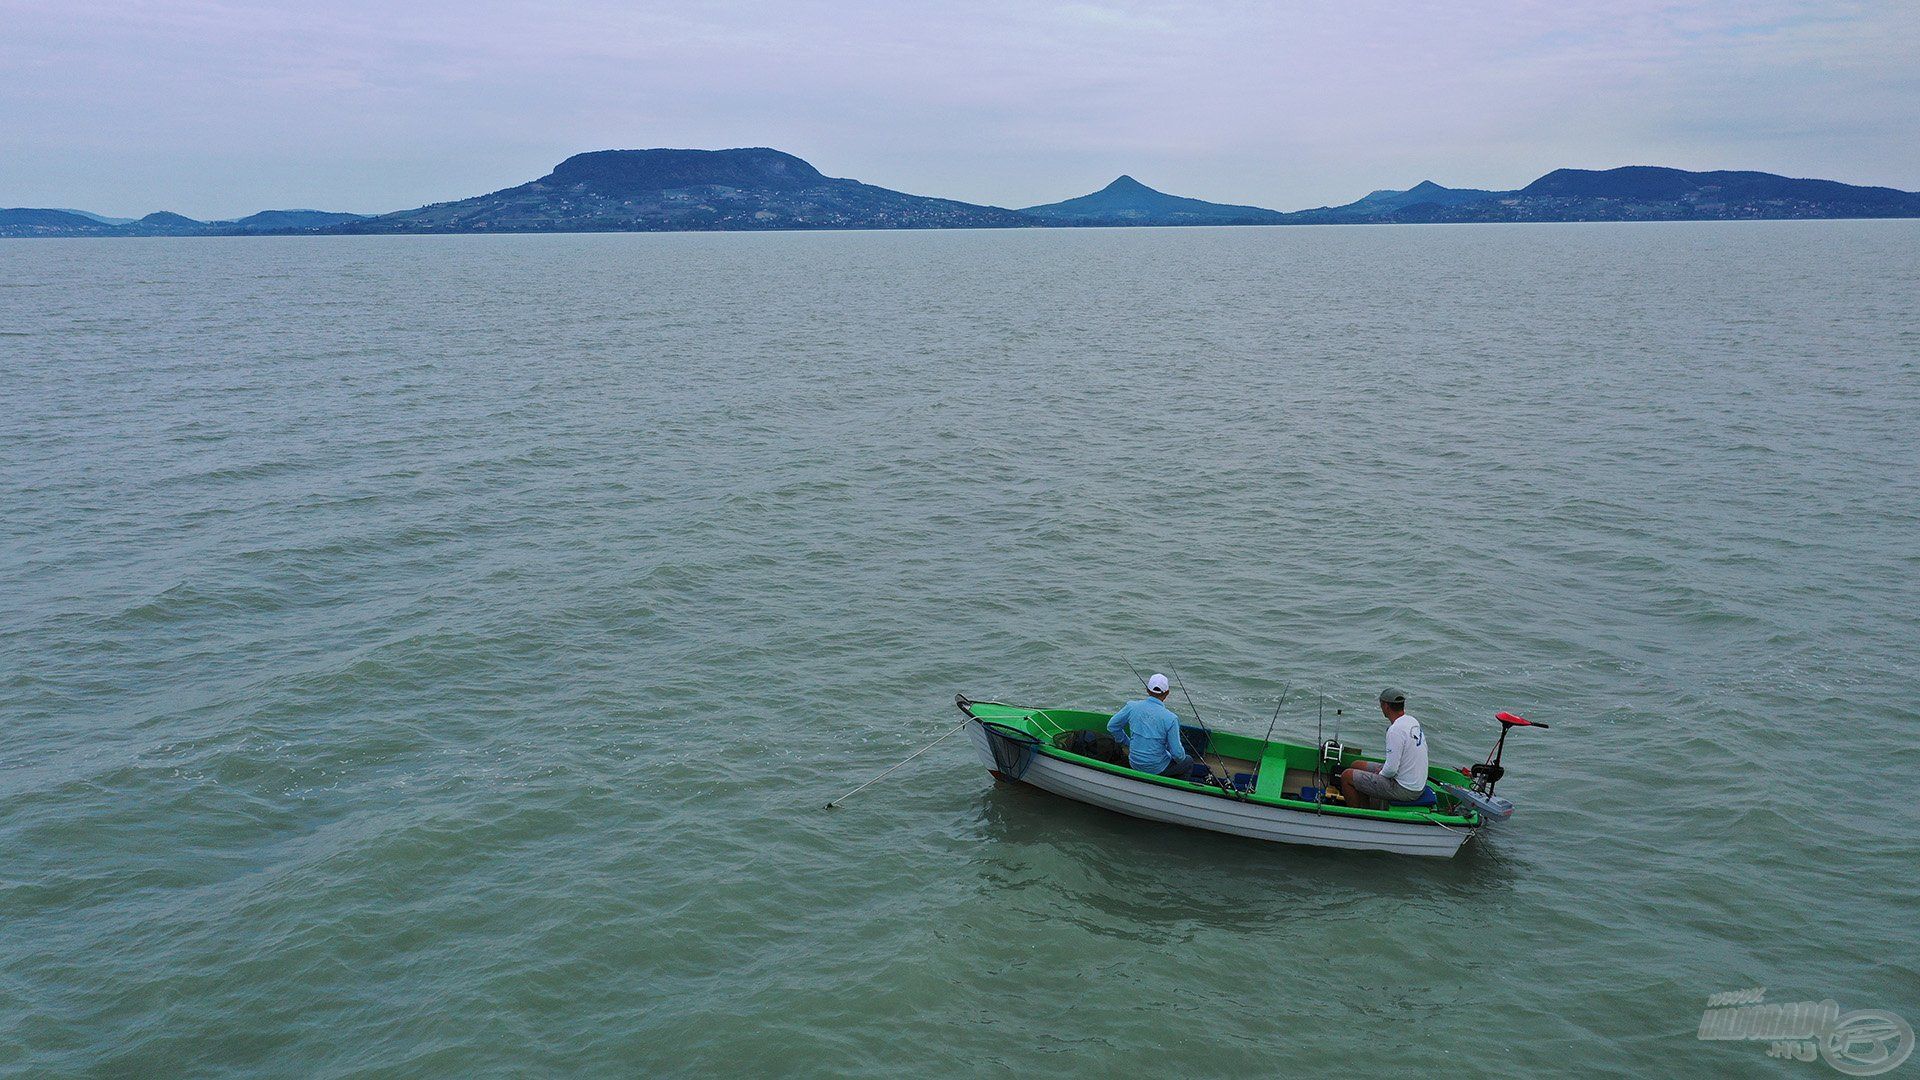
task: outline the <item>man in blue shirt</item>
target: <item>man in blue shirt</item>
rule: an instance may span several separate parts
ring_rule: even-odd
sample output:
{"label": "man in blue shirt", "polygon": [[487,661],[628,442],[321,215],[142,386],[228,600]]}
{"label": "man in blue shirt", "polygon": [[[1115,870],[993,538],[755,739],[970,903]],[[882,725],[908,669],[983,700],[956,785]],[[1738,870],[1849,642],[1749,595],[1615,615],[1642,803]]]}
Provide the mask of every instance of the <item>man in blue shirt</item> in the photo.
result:
{"label": "man in blue shirt", "polygon": [[1142,772],[1186,778],[1191,762],[1181,744],[1179,718],[1163,704],[1170,690],[1166,675],[1156,673],[1147,682],[1148,698],[1129,702],[1111,718],[1107,727],[1117,743],[1126,747],[1130,766]]}

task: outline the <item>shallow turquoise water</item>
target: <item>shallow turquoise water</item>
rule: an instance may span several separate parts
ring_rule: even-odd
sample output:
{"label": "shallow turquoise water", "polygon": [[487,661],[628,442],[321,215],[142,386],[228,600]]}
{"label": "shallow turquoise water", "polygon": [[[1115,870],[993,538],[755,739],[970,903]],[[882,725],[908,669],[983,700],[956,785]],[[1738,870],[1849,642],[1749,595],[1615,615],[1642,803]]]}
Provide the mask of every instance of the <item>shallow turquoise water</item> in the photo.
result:
{"label": "shallow turquoise water", "polygon": [[[1289,1074],[1416,1051],[1474,1075],[1828,1075],[1828,1069],[1694,1037],[1708,994],[1745,988],[1920,1017],[1915,885],[1920,576],[1920,222],[1591,226],[8,242],[0,246],[0,732],[0,1069],[31,1075],[1102,1074],[1171,1061],[1195,1075]],[[1318,691],[1353,742],[1380,741],[1368,698],[1384,682],[1406,687],[1442,762],[1478,758],[1503,707],[1554,723],[1512,740],[1514,824],[1444,864],[1269,846],[1147,825],[991,781],[957,737],[831,814],[820,804],[953,726],[952,694],[1105,709],[1130,691],[1127,663],[1180,670],[1210,722],[1257,733],[1289,683],[1281,732],[1311,739]]]}

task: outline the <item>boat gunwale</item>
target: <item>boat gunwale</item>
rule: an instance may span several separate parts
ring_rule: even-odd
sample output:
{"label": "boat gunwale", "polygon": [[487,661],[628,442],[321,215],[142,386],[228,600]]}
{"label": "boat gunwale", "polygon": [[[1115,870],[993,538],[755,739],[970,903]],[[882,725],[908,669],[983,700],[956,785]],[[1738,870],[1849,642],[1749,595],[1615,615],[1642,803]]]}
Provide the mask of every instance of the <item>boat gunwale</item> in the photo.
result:
{"label": "boat gunwale", "polygon": [[[1422,808],[1408,810],[1388,811],[1331,805],[1281,797],[1258,796],[1250,792],[1232,797],[1218,787],[1164,776],[1157,776],[1062,750],[1042,740],[1035,749],[1038,753],[1055,760],[1155,786],[1208,795],[1231,802],[1244,802],[1276,809],[1322,816],[1326,815],[1412,826],[1475,830],[1483,826],[1476,811],[1470,811],[1468,816],[1441,814]],[[969,701],[962,707],[971,720],[983,726],[1004,721],[980,717],[972,712],[973,705],[994,705],[1021,713],[1019,718],[1039,727],[1034,714],[1044,714],[1047,710],[999,702]],[[1048,718],[1043,718],[1062,735],[1068,730]]]}

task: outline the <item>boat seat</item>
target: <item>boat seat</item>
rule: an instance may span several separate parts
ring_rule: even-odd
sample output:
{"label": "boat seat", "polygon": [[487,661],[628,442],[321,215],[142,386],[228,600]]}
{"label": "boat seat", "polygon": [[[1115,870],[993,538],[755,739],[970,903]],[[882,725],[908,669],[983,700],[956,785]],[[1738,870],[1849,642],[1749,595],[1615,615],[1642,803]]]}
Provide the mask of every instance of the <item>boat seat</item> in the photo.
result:
{"label": "boat seat", "polygon": [[1431,808],[1437,806],[1437,794],[1432,785],[1428,784],[1423,789],[1422,797],[1410,803],[1394,803],[1393,808]]}

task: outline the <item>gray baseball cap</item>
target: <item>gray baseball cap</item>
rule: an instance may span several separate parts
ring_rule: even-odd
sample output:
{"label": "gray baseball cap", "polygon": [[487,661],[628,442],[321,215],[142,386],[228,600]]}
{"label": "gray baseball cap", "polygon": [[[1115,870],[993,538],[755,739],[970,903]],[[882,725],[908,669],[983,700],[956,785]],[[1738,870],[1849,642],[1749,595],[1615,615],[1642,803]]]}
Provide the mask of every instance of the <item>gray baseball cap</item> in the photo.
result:
{"label": "gray baseball cap", "polygon": [[1380,703],[1397,706],[1405,707],[1406,695],[1400,690],[1389,687],[1381,691],[1379,697]]}

